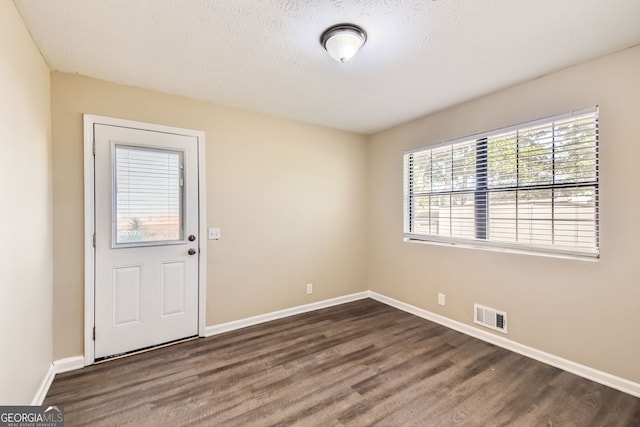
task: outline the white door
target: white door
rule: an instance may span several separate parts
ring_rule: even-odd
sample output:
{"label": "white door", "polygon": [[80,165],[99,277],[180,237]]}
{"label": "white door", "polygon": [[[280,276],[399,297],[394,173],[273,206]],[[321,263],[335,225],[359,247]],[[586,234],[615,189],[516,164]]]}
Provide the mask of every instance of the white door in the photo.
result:
{"label": "white door", "polygon": [[95,155],[95,346],[95,358],[99,359],[196,335],[198,331],[198,153],[196,137],[100,124],[94,124]]}

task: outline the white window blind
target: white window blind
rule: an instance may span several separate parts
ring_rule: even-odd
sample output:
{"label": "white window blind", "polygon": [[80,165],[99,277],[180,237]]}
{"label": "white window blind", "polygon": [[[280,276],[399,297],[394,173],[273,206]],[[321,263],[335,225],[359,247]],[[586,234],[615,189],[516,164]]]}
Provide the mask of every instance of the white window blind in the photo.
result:
{"label": "white window blind", "polygon": [[115,146],[114,163],[115,172],[114,223],[114,245],[181,240],[183,235],[182,226],[182,183],[183,153],[175,151],[123,146]]}
{"label": "white window blind", "polygon": [[553,117],[410,151],[404,154],[404,200],[405,212],[404,231],[406,240],[412,240],[493,246],[502,248],[593,257],[599,257],[599,219],[598,114],[597,107]]}

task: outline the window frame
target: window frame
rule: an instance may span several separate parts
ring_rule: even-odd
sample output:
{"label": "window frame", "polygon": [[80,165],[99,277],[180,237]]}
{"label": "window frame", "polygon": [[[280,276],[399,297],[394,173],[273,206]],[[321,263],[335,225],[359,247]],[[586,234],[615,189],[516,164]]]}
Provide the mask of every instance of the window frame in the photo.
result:
{"label": "window frame", "polygon": [[[184,192],[185,160],[184,162],[185,153],[184,150],[176,149],[168,149],[142,146],[120,142],[116,142],[112,144],[111,150],[112,186],[112,212],[111,249],[180,245],[187,243],[184,220],[186,203]],[[118,189],[117,150],[120,148],[138,151],[177,154],[179,174],[178,181],[178,237],[173,239],[118,241],[118,199],[119,187]]]}
{"label": "window frame", "polygon": [[[500,251],[588,260],[598,260],[600,256],[600,184],[599,161],[600,156],[599,139],[599,107],[592,107],[514,125],[405,151],[403,155],[403,221],[404,241]],[[594,180],[586,182],[575,180],[569,183],[556,183],[555,139],[553,143],[552,178],[551,184],[529,186],[518,183],[514,186],[510,186],[510,191],[547,189],[552,191],[552,201],[555,189],[594,188],[594,248],[584,248],[555,245],[529,244],[489,240],[489,196],[492,191],[498,193],[496,189],[491,190],[488,186],[488,174],[487,143],[492,137],[545,125],[552,126],[554,131],[557,122],[590,114],[593,114],[594,132]],[[412,155],[471,142],[476,142],[475,183],[473,189],[465,189],[462,194],[474,194],[474,228],[475,238],[454,237],[414,232],[411,228],[414,223],[415,201],[414,189],[415,179],[411,171],[414,167]],[[476,213],[478,198],[484,198],[485,213],[479,217]],[[555,219],[552,212],[551,224],[552,228],[551,235],[555,239]],[[452,195],[456,192],[453,188],[439,193]],[[477,147],[482,143],[485,147],[484,152]],[[484,159],[478,159],[478,153],[483,153]],[[513,218],[517,221],[518,216],[516,204],[516,212]],[[478,165],[483,162],[484,173]],[[520,163],[517,159],[516,174]],[[520,142],[516,141],[516,146],[519,147]],[[516,231],[519,226],[516,221]]]}

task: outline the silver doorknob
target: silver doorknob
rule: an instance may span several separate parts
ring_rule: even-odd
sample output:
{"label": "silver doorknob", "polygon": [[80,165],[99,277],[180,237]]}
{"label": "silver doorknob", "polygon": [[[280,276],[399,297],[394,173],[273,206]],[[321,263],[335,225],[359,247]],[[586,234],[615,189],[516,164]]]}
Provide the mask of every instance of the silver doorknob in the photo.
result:
{"label": "silver doorknob", "polygon": [[191,255],[195,255],[197,251],[195,250],[197,249],[191,248],[188,250],[188,254]]}
{"label": "silver doorknob", "polygon": [[188,238],[188,240],[193,242],[194,241],[196,240],[196,236],[194,235],[189,235]]}

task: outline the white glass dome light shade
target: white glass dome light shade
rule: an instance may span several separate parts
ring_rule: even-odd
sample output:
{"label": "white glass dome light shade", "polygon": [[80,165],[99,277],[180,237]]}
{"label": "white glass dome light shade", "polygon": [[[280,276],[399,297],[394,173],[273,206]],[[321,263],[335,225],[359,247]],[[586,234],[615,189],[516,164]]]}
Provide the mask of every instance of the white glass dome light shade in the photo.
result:
{"label": "white glass dome light shade", "polygon": [[325,44],[325,48],[332,58],[343,63],[352,58],[363,44],[362,38],[355,34],[344,32],[335,35],[329,38]]}
{"label": "white glass dome light shade", "polygon": [[366,41],[366,33],[360,28],[352,24],[340,24],[329,28],[321,35],[321,44],[327,51],[332,58],[339,62],[343,63],[353,57],[364,44]]}

